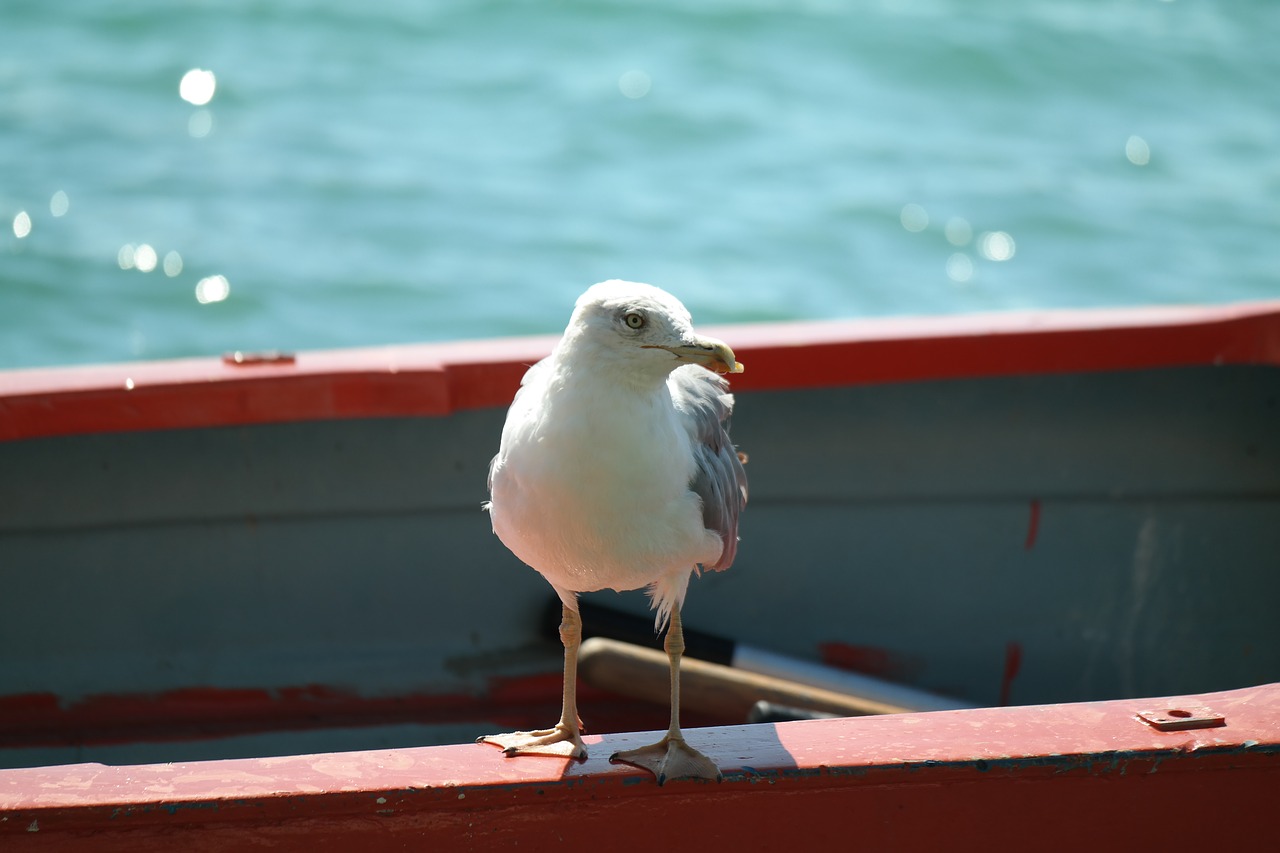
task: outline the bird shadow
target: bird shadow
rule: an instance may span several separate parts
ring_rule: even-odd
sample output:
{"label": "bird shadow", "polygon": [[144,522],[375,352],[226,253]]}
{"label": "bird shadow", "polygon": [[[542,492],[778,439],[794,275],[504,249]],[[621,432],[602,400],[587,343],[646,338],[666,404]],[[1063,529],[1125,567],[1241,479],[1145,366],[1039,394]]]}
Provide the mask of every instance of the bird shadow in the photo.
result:
{"label": "bird shadow", "polygon": [[[683,733],[688,743],[708,757],[720,770],[723,783],[758,782],[790,776],[799,772],[799,765],[781,739],[776,722],[737,725],[685,728]],[[627,784],[657,783],[652,773],[629,765],[611,763],[609,757],[615,753],[653,743],[663,735],[662,731],[612,733],[586,738],[588,757],[584,762],[568,762],[561,778],[621,776]],[[668,779],[665,785],[715,784],[706,779]]]}

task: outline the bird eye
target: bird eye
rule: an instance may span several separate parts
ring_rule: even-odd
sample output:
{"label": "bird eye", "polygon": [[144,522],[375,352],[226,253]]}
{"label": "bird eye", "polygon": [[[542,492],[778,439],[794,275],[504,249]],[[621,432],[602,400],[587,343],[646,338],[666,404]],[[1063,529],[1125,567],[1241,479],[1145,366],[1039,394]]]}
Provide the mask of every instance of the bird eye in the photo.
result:
{"label": "bird eye", "polygon": [[643,314],[636,312],[630,312],[625,315],[623,319],[627,326],[632,329],[639,329],[643,327],[646,321]]}

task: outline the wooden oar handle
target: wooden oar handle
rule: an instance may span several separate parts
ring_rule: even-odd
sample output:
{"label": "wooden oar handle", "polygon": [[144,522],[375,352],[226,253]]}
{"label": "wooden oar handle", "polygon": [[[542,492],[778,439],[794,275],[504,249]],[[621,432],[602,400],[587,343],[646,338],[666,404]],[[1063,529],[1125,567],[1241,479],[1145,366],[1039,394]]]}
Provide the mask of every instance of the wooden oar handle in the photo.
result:
{"label": "wooden oar handle", "polygon": [[[744,720],[756,702],[762,701],[848,716],[900,713],[910,710],[861,697],[812,687],[783,679],[758,674],[686,657],[681,662],[681,703],[689,710]],[[657,650],[594,636],[582,642],[578,663],[579,677],[592,686],[660,704],[668,704],[670,695],[669,664],[666,654]]]}

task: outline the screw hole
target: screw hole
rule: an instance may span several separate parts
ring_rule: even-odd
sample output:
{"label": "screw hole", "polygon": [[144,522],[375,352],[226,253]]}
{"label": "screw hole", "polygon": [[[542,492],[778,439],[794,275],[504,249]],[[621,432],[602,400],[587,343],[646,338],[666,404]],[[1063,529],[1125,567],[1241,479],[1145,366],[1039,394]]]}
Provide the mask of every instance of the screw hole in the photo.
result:
{"label": "screw hole", "polygon": [[1188,718],[1192,716],[1192,712],[1182,709],[1172,709],[1167,712],[1170,717],[1181,718]]}

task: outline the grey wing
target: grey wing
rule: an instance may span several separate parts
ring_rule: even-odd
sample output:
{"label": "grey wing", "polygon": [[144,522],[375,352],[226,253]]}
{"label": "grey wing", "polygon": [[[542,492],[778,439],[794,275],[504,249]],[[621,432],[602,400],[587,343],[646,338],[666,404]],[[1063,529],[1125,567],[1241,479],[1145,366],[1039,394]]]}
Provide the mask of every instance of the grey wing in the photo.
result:
{"label": "grey wing", "polygon": [[721,556],[716,562],[703,567],[712,571],[730,568],[736,554],[738,538],[737,534],[739,514],[747,503],[747,477],[742,463],[731,441],[728,430],[734,400],[726,380],[698,366],[688,365],[674,370],[669,380],[674,403],[692,440],[695,468],[690,487],[702,500],[704,527],[719,534],[723,544]]}

